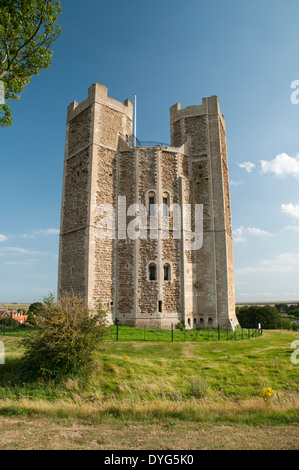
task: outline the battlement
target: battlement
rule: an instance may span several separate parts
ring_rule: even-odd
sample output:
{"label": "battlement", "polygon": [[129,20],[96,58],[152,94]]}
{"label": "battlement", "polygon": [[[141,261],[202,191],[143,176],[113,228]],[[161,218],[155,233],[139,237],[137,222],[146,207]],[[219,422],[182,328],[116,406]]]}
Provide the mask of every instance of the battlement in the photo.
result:
{"label": "battlement", "polygon": [[73,101],[68,107],[67,112],[67,122],[70,121],[87,108],[93,104],[96,103],[103,105],[116,111],[120,112],[124,114],[132,121],[133,117],[133,105],[131,101],[127,99],[122,103],[108,96],[108,88],[105,86],[98,83],[94,83],[88,90],[88,98],[79,104],[77,101]]}
{"label": "battlement", "polygon": [[171,124],[179,120],[192,117],[206,115],[220,114],[221,116],[219,101],[217,96],[211,96],[213,97],[203,98],[202,101],[202,105],[189,106],[182,109],[180,103],[177,103],[170,108],[170,122]]}

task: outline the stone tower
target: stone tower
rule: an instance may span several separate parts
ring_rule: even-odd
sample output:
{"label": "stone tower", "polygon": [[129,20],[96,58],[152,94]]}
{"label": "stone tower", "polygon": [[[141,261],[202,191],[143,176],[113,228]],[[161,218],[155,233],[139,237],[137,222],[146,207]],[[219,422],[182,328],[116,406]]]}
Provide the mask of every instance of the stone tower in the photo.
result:
{"label": "stone tower", "polygon": [[[238,324],[235,313],[233,254],[225,126],[217,97],[205,98],[201,106],[193,106],[182,109],[179,103],[170,108],[171,146],[131,146],[133,107],[129,100],[121,103],[107,96],[107,88],[96,83],[88,90],[88,98],[80,104],[74,102],[68,107],[61,220],[58,292],[70,290],[84,296],[91,309],[99,298],[108,310],[108,322],[117,320],[122,324],[158,328],[169,328],[182,320],[187,328],[196,327],[219,326],[234,329]],[[201,243],[192,245],[196,232],[196,213],[201,213]]]}

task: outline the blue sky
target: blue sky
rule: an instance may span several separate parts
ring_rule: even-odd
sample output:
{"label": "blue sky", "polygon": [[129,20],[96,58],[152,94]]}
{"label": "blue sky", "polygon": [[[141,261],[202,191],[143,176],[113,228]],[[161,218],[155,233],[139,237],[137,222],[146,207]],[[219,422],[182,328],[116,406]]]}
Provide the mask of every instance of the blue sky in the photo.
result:
{"label": "blue sky", "polygon": [[97,82],[107,86],[109,97],[122,101],[138,96],[138,139],[145,141],[170,142],[169,108],[178,101],[184,107],[201,103],[203,97],[217,95],[226,121],[230,176],[235,268],[236,298],[237,302],[299,300],[299,193],[299,107],[296,92],[290,85],[299,78],[298,55],[299,32],[298,25],[299,5],[296,0],[265,0],[242,2],[235,0],[188,0],[184,2],[175,0],[62,0],[63,11],[59,21],[63,31],[53,47],[54,53],[51,68],[34,77],[19,101],[11,103],[14,121],[13,127],[0,130],[1,193],[0,206],[0,302],[33,302],[41,299],[49,292],[57,292],[58,247],[65,133],[66,107],[74,100],[80,102],[86,98],[88,87]]}

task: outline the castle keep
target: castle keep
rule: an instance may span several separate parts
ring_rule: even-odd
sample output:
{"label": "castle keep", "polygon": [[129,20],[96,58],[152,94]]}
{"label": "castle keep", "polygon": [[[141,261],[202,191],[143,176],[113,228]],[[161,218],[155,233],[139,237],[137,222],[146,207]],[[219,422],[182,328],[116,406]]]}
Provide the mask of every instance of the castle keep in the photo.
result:
{"label": "castle keep", "polygon": [[[91,308],[99,298],[108,312],[109,322],[118,320],[120,324],[156,328],[167,328],[183,320],[187,328],[217,326],[233,329],[238,325],[235,313],[233,250],[225,126],[217,97],[204,98],[201,105],[182,109],[179,103],[170,108],[171,146],[132,146],[133,105],[128,99],[123,104],[107,96],[107,87],[97,84],[89,88],[87,99],[81,103],[74,102],[68,107],[61,220],[58,292],[71,290],[84,296]],[[202,242],[197,250],[192,247],[192,236],[196,231],[196,207],[202,210],[201,228]],[[189,208],[190,224],[183,224]],[[128,236],[130,226],[131,232],[137,236]]]}

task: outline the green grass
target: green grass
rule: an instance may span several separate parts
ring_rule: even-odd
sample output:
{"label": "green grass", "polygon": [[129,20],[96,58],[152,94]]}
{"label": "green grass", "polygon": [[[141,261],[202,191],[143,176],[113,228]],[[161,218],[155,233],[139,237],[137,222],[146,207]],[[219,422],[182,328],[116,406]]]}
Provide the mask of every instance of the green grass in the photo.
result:
{"label": "green grass", "polygon": [[[298,365],[291,364],[291,342],[299,337],[298,333],[289,331],[264,331],[263,336],[237,341],[170,342],[166,341],[105,341],[95,355],[94,365],[76,377],[69,377],[56,382],[25,382],[22,372],[22,338],[7,336],[1,337],[5,345],[6,363],[0,366],[0,416],[41,414],[65,417],[69,414],[86,419],[134,419],[138,420],[157,419],[205,420],[209,422],[237,422],[256,424],[261,423],[283,424],[298,423]],[[192,395],[187,385],[190,378],[205,380],[206,387],[200,399]],[[262,389],[269,386],[275,391],[272,409],[266,409],[262,399],[259,395]]]}
{"label": "green grass", "polygon": [[30,327],[26,326],[27,327],[21,326],[16,328],[12,327],[9,327],[5,326],[5,329],[2,324],[0,327],[0,339],[1,341],[3,337],[7,336],[11,337],[11,336],[15,337],[19,337],[21,338],[31,333],[34,331],[34,327]]}
{"label": "green grass", "polygon": [[[235,332],[223,330],[213,329],[192,329],[183,331],[175,329],[171,333],[171,330],[148,329],[123,326],[118,326],[118,341],[149,341],[176,342],[195,341],[199,342],[204,341],[231,341],[247,339],[251,337],[255,337],[259,334],[256,330],[252,330],[238,328]],[[108,328],[108,339],[115,341],[117,338],[117,327],[114,325]]]}

